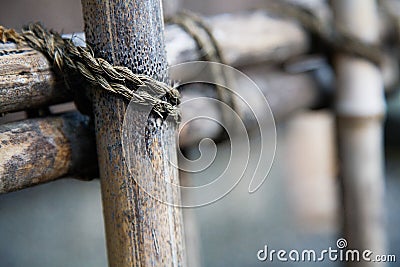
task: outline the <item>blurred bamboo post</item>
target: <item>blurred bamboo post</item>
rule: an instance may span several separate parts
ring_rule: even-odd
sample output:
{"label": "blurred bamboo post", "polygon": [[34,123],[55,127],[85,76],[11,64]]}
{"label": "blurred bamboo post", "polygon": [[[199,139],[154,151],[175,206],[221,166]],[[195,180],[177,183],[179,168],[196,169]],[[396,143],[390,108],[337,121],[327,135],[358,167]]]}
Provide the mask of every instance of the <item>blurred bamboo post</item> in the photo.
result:
{"label": "blurred bamboo post", "polygon": [[[200,235],[201,234],[199,229],[197,217],[195,212],[195,208],[183,208],[183,214],[185,229],[185,239],[187,251],[187,263],[189,267],[202,267],[201,252],[202,254]],[[194,185],[190,181],[191,177],[190,173],[180,170],[179,174],[180,178],[180,182],[182,186],[187,187],[191,187]],[[191,196],[186,194],[182,191],[182,196],[183,202],[190,200]],[[194,148],[189,148],[189,154],[192,149]]]}
{"label": "blurred bamboo post", "polygon": [[[187,256],[187,265],[190,267],[201,267],[201,252],[199,227],[198,227],[196,215],[194,210],[190,208],[186,208],[182,210],[183,214],[183,217],[185,232],[186,254]],[[163,6],[164,16],[166,19],[171,18],[176,15],[181,9],[182,0],[163,0]],[[180,170],[179,173],[180,182],[182,186],[192,186],[186,182],[190,178],[190,174],[184,172]],[[185,199],[191,197],[184,194],[182,194],[182,199],[185,203]]]}
{"label": "blurred bamboo post", "polygon": [[[167,179],[170,183],[179,184],[178,171],[167,161],[176,157],[175,125],[168,121],[158,125],[152,118],[148,118],[147,112],[139,110],[133,111],[135,117],[148,123],[149,132],[147,138],[153,143],[148,147],[151,158],[151,162],[146,159],[145,152],[139,144],[145,142],[145,137],[139,129],[146,128],[135,120],[127,121],[130,130],[138,132],[136,140],[131,140],[128,145],[135,147],[137,152],[124,158],[121,138],[124,116],[128,103],[120,97],[101,90],[92,89],[92,94],[97,146],[106,232],[109,266],[185,266],[182,213],[181,209],[162,203],[150,196],[167,196],[171,203],[179,203],[180,195],[168,188],[162,186],[161,180]],[[127,66],[136,72],[144,73],[164,82],[168,81],[163,19],[160,0],[82,0],[82,4],[85,23],[85,32],[88,44],[94,49],[95,54],[114,64]],[[134,165],[135,175],[148,179],[150,191],[146,192],[136,183],[126,164],[129,160]]]}
{"label": "blurred bamboo post", "polygon": [[[345,54],[338,54],[335,59],[337,78],[337,87],[336,102],[339,154],[341,162],[341,176],[343,184],[344,211],[344,231],[349,247],[362,250],[369,249],[375,254],[385,253],[386,245],[385,220],[384,190],[383,141],[383,122],[385,111],[384,93],[382,77],[378,67],[372,63],[364,59]],[[346,33],[366,43],[377,44],[379,40],[379,21],[377,9],[377,4],[375,0],[332,0],[337,26],[341,29],[345,27]],[[376,266],[376,263],[363,263],[363,266]],[[358,263],[348,263],[352,266]]]}

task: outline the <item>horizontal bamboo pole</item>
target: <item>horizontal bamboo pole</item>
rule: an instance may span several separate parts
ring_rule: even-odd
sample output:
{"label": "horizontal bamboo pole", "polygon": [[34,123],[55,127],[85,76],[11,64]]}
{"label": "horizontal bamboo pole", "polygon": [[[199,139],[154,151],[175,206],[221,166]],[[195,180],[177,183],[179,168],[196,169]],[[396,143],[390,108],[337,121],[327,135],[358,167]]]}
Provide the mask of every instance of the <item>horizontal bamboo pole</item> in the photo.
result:
{"label": "horizontal bamboo pole", "polygon": [[[257,85],[267,100],[275,120],[280,121],[286,118],[295,111],[313,106],[319,102],[322,94],[319,86],[313,78],[311,74],[304,73],[296,74],[290,74],[274,69],[258,66],[252,66],[243,70]],[[209,138],[214,139],[218,138],[222,128],[212,120],[193,120],[185,126],[185,122],[207,111],[207,116],[221,122],[225,122],[218,106],[208,101],[197,101],[195,105],[190,106],[190,108],[185,109],[187,106],[183,104],[181,128],[179,138],[179,143],[181,147],[188,147],[199,142],[205,138]],[[247,104],[242,101],[236,101],[236,109],[248,132],[258,127],[258,122],[252,113],[260,113],[259,107],[263,112],[263,100],[259,96],[254,88],[247,88],[249,82],[244,79],[240,78],[234,82],[240,89],[239,96],[246,100]],[[200,88],[196,88],[192,90],[183,91],[182,96],[182,102],[188,101],[190,103],[191,99],[202,97],[206,95],[212,96],[215,91],[213,87],[204,85]]]}
{"label": "horizontal bamboo pole", "polygon": [[94,177],[97,173],[97,159],[95,145],[94,133],[90,130],[88,117],[82,115],[77,112],[66,114],[62,116],[33,119],[2,125],[0,125],[0,194],[11,192],[66,176],[68,174],[73,174],[77,178]]}
{"label": "horizontal bamboo pole", "polygon": [[44,55],[28,47],[18,48],[13,44],[0,44],[0,113],[9,112],[66,102],[72,100],[72,96],[67,90],[63,82],[58,79],[52,70],[51,65]]}
{"label": "horizontal bamboo pole", "polygon": [[[0,158],[0,193],[6,193],[50,181],[64,176],[68,174],[79,177],[83,170],[88,170],[87,175],[92,178],[97,176],[97,160],[94,133],[88,129],[88,123],[83,115],[72,115],[34,119],[11,123],[0,126],[0,146],[2,152]],[[245,69],[250,77],[256,81],[263,93],[269,101],[272,112],[278,121],[283,119],[297,110],[309,107],[318,101],[319,95],[318,86],[310,74],[285,74],[276,70],[267,70],[260,68]],[[205,137],[217,138],[221,129],[213,127],[197,127],[194,121],[193,123],[188,123],[185,130],[180,132],[180,147],[187,147],[197,143]],[[191,114],[197,114],[199,109],[204,109],[214,111],[210,116],[216,118],[220,116],[218,107],[211,106],[216,102],[210,102],[206,105],[184,106],[182,126]],[[184,100],[189,100],[213,91],[213,88],[202,87],[201,90],[187,90],[182,93]],[[249,130],[256,124],[253,117],[242,114],[244,123]],[[257,107],[259,98],[251,98],[250,106]],[[57,157],[61,152],[65,150],[63,157]],[[18,170],[17,174],[12,170]],[[17,160],[21,158],[22,162]]]}
{"label": "horizontal bamboo pole", "polygon": [[[269,15],[263,11],[256,11],[251,13],[229,14],[219,15],[205,19],[221,50],[222,55],[227,65],[238,66],[267,62],[282,62],[294,56],[303,54],[309,50],[310,41],[308,35],[298,24],[293,21]],[[166,41],[168,61],[170,65],[178,64],[184,62],[200,59],[201,53],[207,53],[207,51],[199,51],[193,38],[180,27],[176,25],[170,25],[166,27]]]}
{"label": "horizontal bamboo pole", "polygon": [[[291,21],[268,16],[265,12],[258,11],[253,13],[230,15],[219,15],[208,19],[212,31],[221,49],[227,64],[237,66],[250,63],[255,64],[262,62],[282,62],[291,57],[305,53],[309,47],[309,40],[304,30]],[[0,113],[16,111],[72,100],[72,95],[54,75],[51,65],[42,54],[29,48],[17,48],[12,44],[0,44]],[[165,30],[168,61],[169,65],[198,60],[205,51],[200,51],[192,37],[177,25],[167,25]],[[78,42],[85,38],[83,34],[77,34],[78,38],[74,38]]]}

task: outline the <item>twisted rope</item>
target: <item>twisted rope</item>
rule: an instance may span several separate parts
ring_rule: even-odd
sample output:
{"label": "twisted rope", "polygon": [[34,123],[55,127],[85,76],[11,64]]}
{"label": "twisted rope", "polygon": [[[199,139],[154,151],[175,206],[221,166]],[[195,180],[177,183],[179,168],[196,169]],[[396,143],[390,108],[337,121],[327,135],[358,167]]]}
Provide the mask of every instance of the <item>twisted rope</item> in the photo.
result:
{"label": "twisted rope", "polygon": [[63,39],[59,33],[44,28],[38,23],[34,23],[29,25],[23,29],[21,35],[12,29],[6,29],[0,25],[0,41],[4,43],[10,41],[20,45],[27,45],[38,51],[46,55],[53,63],[54,68],[66,78],[66,81],[75,75],[81,77],[90,84],[123,97],[138,104],[152,106],[154,111],[162,118],[166,115],[170,115],[178,121],[180,117],[180,113],[177,106],[180,102],[180,95],[177,89],[143,74],[135,74],[128,68],[121,66],[113,66],[104,59],[95,57],[89,46],[83,47],[74,45],[71,39]]}

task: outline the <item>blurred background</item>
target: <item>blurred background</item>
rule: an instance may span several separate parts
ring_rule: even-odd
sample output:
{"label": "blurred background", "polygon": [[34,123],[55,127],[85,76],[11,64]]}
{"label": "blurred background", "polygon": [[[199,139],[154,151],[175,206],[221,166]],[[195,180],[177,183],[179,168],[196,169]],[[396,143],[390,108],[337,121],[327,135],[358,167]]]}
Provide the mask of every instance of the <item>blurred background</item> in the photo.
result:
{"label": "blurred background", "polygon": [[[198,208],[185,210],[186,227],[190,233],[187,242],[187,249],[198,248],[188,254],[202,266],[262,266],[267,264],[257,261],[256,253],[266,245],[274,249],[314,249],[318,251],[336,246],[336,241],[340,236],[342,218],[339,194],[338,165],[335,141],[335,119],[329,108],[300,110],[277,124],[277,147],[275,160],[267,180],[255,194],[247,194],[248,179],[244,179],[230,194],[213,204]],[[0,266],[30,266],[34,267],[61,266],[107,266],[104,230],[99,180],[84,182],[69,179],[63,179],[51,183],[0,196]],[[31,21],[41,21],[48,27],[66,33],[83,32],[83,24],[80,0],[39,0],[35,1],[15,0],[1,3],[0,25],[18,28]],[[385,135],[386,206],[387,210],[386,227],[388,234],[388,253],[400,255],[400,168],[400,94],[393,92],[388,100],[388,113]],[[237,12],[261,7],[266,3],[262,0],[182,0],[182,7],[204,15]],[[201,179],[218,173],[223,166],[219,166],[217,157],[217,164],[205,172],[186,179]],[[218,157],[226,157],[230,150],[223,142],[219,147]],[[315,266],[340,266],[340,263],[328,262],[315,263]],[[268,266],[291,266],[286,263],[269,262]],[[309,5],[325,1],[302,0]],[[295,266],[309,266],[311,263],[299,263]],[[265,142],[271,142],[271,138],[265,136]],[[254,146],[260,141],[254,138]],[[391,266],[400,266],[394,262]]]}

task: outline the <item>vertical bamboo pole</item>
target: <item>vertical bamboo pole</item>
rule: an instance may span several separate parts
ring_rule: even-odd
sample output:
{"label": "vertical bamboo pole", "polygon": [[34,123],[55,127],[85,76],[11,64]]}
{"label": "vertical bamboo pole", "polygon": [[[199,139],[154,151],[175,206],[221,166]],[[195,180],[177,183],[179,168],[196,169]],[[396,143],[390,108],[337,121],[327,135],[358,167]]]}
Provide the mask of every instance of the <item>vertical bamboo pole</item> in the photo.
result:
{"label": "vertical bamboo pole", "polygon": [[[372,63],[364,59],[354,57],[350,55],[338,54],[335,59],[336,69],[338,82],[337,87],[337,118],[339,150],[339,155],[341,162],[341,173],[343,185],[344,209],[344,231],[349,247],[362,250],[369,249],[375,254],[384,253],[386,245],[385,222],[383,154],[382,129],[385,110],[383,83],[379,68]],[[377,10],[377,4],[375,0],[332,0],[337,26],[341,29],[345,28],[348,34],[364,42],[375,44],[379,41],[379,20]],[[363,266],[374,266],[378,263],[363,263]],[[348,263],[352,265],[357,263]]]}
{"label": "vertical bamboo pole", "polygon": [[[202,253],[200,235],[200,230],[198,225],[197,216],[195,208],[183,208],[183,214],[185,233],[185,241],[186,247],[187,263],[189,267],[198,267],[202,266],[201,253]],[[179,173],[181,185],[187,187],[191,187],[194,185],[190,181],[191,177],[189,172],[180,171]],[[185,204],[185,200],[190,200],[191,196],[186,193],[182,193],[182,199]],[[189,148],[189,154],[192,149],[194,148]]]}
{"label": "vertical bamboo pole", "polygon": [[[183,217],[185,233],[186,252],[187,260],[187,265],[190,267],[201,267],[201,256],[200,231],[198,226],[197,219],[194,208],[184,208],[183,211]],[[166,19],[175,17],[181,9],[182,0],[163,0],[163,6],[164,16]],[[192,185],[188,181],[191,175],[183,171],[179,171],[180,182],[182,186],[189,187]],[[182,194],[182,199],[185,204],[185,199],[191,198],[189,195]]]}
{"label": "vertical bamboo pole", "polygon": [[181,4],[182,0],[163,0],[162,2],[163,8],[163,12],[165,20],[174,16],[179,12],[181,8]]}
{"label": "vertical bamboo pole", "polygon": [[[139,125],[138,121],[146,121],[149,113],[135,109],[134,115],[138,120],[128,121],[129,128],[138,132],[137,140],[131,140],[131,144],[139,152],[124,158],[121,138],[124,116],[128,103],[118,96],[99,90],[92,89],[93,105],[103,204],[106,231],[109,266],[185,266],[182,215],[180,209],[160,202],[150,196],[166,195],[173,203],[179,203],[180,196],[176,192],[162,186],[161,179],[169,179],[171,183],[179,184],[178,171],[169,164],[168,159],[176,159],[175,125],[167,120],[161,125],[150,119],[147,125]],[[127,66],[137,73],[143,73],[164,82],[168,81],[166,56],[163,31],[164,27],[160,0],[82,0],[86,38],[88,43],[94,50],[95,54],[114,64]],[[147,193],[140,188],[126,166],[127,161],[132,162],[135,175],[143,176],[150,185],[151,190]],[[151,161],[146,160],[145,151],[140,151],[139,144],[145,142],[145,136],[139,134],[144,127],[150,128],[148,139],[152,143],[148,148]]]}

